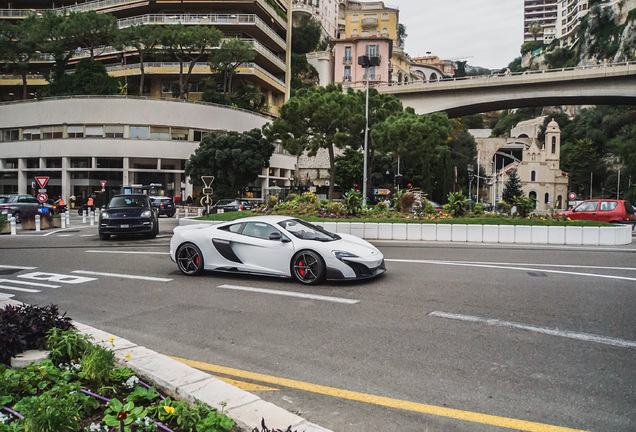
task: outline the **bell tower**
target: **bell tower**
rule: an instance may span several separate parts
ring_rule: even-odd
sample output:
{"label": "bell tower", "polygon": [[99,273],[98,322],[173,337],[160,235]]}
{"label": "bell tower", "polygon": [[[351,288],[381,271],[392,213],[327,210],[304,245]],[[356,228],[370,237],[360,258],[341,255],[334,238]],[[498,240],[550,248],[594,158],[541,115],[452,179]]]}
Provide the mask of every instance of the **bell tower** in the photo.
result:
{"label": "bell tower", "polygon": [[558,123],[552,119],[548,124],[545,133],[545,143],[544,148],[545,156],[545,160],[550,168],[555,169],[559,169],[560,153],[560,144],[561,132]]}

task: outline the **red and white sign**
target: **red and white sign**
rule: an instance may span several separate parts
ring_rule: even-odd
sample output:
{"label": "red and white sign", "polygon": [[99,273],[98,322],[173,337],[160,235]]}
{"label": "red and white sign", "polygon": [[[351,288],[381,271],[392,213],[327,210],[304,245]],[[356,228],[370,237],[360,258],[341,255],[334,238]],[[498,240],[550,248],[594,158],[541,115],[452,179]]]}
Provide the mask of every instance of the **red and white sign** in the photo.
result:
{"label": "red and white sign", "polygon": [[39,193],[37,196],[37,200],[41,203],[43,203],[47,201],[48,199],[48,195],[45,193]]}
{"label": "red and white sign", "polygon": [[45,187],[49,180],[49,177],[35,177],[35,179],[38,184],[42,189],[45,188]]}
{"label": "red and white sign", "polygon": [[577,196],[576,193],[572,192],[571,191],[568,195],[569,200],[575,200]]}
{"label": "red and white sign", "polygon": [[107,181],[100,181],[101,187],[103,189],[105,188]]}

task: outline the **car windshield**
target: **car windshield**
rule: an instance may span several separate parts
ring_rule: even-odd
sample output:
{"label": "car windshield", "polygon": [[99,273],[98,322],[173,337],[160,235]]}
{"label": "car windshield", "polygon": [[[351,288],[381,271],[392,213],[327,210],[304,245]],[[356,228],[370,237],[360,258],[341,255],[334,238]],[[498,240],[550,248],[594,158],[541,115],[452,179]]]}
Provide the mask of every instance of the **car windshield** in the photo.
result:
{"label": "car windshield", "polygon": [[326,242],[341,239],[338,235],[329,232],[320,227],[311,224],[299,219],[288,219],[278,223],[280,226],[298,238],[309,240],[313,240]]}
{"label": "car windshield", "polygon": [[9,202],[9,197],[1,196],[0,197],[0,203],[4,203]]}
{"label": "car windshield", "polygon": [[108,207],[110,208],[129,207],[146,207],[146,202],[143,197],[125,196],[117,196],[112,198],[110,203]]}

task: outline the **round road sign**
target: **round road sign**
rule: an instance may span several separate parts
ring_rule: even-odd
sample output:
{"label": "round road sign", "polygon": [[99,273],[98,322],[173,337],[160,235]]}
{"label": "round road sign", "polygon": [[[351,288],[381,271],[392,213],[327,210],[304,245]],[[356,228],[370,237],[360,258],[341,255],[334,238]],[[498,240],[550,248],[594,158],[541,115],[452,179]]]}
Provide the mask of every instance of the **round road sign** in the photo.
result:
{"label": "round road sign", "polygon": [[39,193],[37,196],[37,200],[41,203],[43,203],[47,201],[48,199],[48,195],[45,193]]}
{"label": "round road sign", "polygon": [[576,193],[572,192],[571,191],[568,195],[568,198],[571,200],[575,200],[577,196]]}

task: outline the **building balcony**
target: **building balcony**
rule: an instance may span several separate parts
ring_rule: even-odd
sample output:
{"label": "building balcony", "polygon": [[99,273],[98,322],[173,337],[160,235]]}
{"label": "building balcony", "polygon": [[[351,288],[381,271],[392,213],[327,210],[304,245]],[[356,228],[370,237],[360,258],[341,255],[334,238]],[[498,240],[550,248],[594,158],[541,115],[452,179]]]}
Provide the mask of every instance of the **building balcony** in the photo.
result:
{"label": "building balcony", "polygon": [[378,27],[379,23],[378,18],[376,17],[363,17],[361,21],[361,25],[363,29],[374,29]]}

